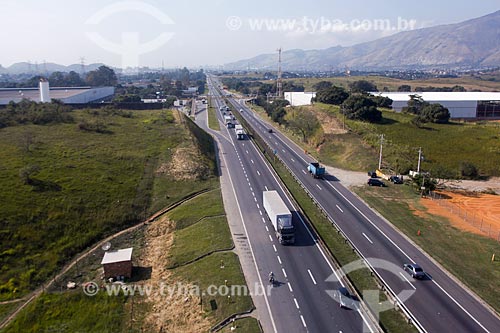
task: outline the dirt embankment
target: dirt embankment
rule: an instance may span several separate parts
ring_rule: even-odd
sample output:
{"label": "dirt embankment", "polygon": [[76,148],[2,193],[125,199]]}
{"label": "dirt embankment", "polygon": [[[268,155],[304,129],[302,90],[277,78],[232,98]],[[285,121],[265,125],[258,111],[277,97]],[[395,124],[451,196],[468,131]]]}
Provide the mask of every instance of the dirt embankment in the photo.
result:
{"label": "dirt embankment", "polygon": [[190,180],[203,179],[210,174],[210,170],[204,160],[204,158],[200,152],[194,147],[187,148],[179,148],[174,151],[170,163],[163,163],[156,171],[157,174],[167,174],[177,180]]}
{"label": "dirt embankment", "polygon": [[[144,330],[150,332],[208,332],[211,326],[210,323],[200,310],[199,299],[186,293],[177,292],[170,294],[167,288],[174,288],[178,282],[173,279],[171,271],[166,268],[168,263],[168,254],[173,242],[173,236],[174,224],[166,216],[149,225],[145,233],[145,248],[141,256],[137,261],[138,265],[142,267],[151,267],[151,275],[149,279],[138,282],[144,285],[149,285],[153,287],[153,291],[150,296],[146,297],[145,301],[150,309],[144,320]],[[189,285],[183,284],[187,291],[191,289]],[[160,292],[162,285],[164,293]]]}

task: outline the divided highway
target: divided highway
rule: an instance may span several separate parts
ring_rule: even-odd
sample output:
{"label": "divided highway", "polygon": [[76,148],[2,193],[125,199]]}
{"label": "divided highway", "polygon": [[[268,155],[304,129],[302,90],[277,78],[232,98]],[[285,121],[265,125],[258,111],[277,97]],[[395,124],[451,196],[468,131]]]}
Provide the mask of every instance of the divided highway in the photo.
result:
{"label": "divided highway", "polygon": [[[246,120],[296,176],[327,214],[338,226],[384,283],[398,297],[399,303],[421,332],[500,332],[500,319],[486,305],[452,277],[410,241],[402,235],[336,180],[334,175],[326,175],[324,180],[313,179],[307,172],[307,165],[314,160],[284,135],[274,130],[272,134],[267,131],[271,127],[241,102],[230,97],[229,101],[236,110],[242,110],[241,114]],[[402,268],[403,263],[417,262],[427,271],[427,280],[413,280]],[[283,251],[285,256],[294,251],[292,247]],[[304,265],[299,263],[298,269]]]}
{"label": "divided highway", "polygon": [[[266,331],[285,332],[362,332],[364,326],[367,331],[375,332],[380,329],[373,326],[367,314],[358,311],[341,308],[337,302],[327,294],[326,290],[337,290],[341,285],[337,282],[326,282],[327,278],[333,274],[334,268],[316,240],[302,221],[286,192],[254,143],[249,140],[236,140],[235,130],[225,128],[222,123],[220,132],[208,130],[206,123],[206,111],[196,113],[197,123],[216,136],[218,147],[224,160],[225,170],[229,176],[236,196],[239,213],[246,235],[238,235],[247,239],[251,254],[252,260],[258,274],[258,281],[249,281],[245,271],[248,284],[255,282],[262,283],[266,286],[269,272],[274,272],[278,283],[265,298],[265,303],[270,320],[268,327],[264,327]],[[262,192],[266,190],[276,190],[284,200],[293,215],[294,224],[296,228],[296,243],[292,246],[284,246],[279,244],[274,234],[274,230],[262,206]],[[209,80],[209,85],[219,121],[223,118],[218,110],[222,102]]]}

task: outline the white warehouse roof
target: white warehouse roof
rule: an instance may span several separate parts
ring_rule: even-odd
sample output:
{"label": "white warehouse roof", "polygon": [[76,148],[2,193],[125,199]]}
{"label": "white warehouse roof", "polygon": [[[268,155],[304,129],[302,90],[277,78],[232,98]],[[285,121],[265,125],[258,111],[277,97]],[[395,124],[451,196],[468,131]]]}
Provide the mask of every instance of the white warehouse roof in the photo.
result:
{"label": "white warehouse roof", "polygon": [[133,248],[129,248],[125,249],[122,249],[114,251],[106,251],[102,260],[101,264],[107,264],[121,262],[127,261],[131,261]]}
{"label": "white warehouse roof", "polygon": [[500,92],[387,92],[389,93],[381,92],[372,92],[373,95],[378,95],[391,98],[394,101],[407,101],[410,99],[410,95],[416,95],[421,96],[423,100],[428,102],[451,101],[500,101]]}

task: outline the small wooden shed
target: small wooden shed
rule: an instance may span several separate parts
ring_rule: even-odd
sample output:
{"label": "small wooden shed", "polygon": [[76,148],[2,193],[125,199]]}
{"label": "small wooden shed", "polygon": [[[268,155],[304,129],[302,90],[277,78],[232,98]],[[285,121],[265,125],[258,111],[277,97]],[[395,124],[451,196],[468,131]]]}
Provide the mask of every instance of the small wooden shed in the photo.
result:
{"label": "small wooden shed", "polygon": [[111,278],[116,278],[122,276],[127,278],[131,278],[132,274],[132,254],[133,248],[129,248],[125,249],[121,249],[114,251],[109,251],[105,252],[104,256],[101,263],[104,269],[104,275],[106,279]]}

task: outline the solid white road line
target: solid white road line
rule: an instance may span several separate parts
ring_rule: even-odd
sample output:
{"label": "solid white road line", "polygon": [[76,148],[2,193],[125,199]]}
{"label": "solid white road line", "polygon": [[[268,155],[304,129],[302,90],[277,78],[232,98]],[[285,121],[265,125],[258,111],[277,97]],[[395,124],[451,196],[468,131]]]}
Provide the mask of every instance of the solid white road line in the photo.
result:
{"label": "solid white road line", "polygon": [[315,285],[317,284],[315,279],[314,278],[314,277],[311,271],[308,269],[308,272],[312,281],[314,284]]}
{"label": "solid white road line", "polygon": [[364,233],[361,234],[364,236],[372,245],[373,243],[369,237]]}
{"label": "solid white road line", "polygon": [[402,272],[399,272],[399,273],[410,285],[415,291],[416,289],[416,288],[407,278]]}
{"label": "solid white road line", "polygon": [[490,331],[488,330],[474,317],[460,304],[443,288],[433,279],[432,282],[440,289],[459,307],[472,319],[486,332],[490,333]]}

